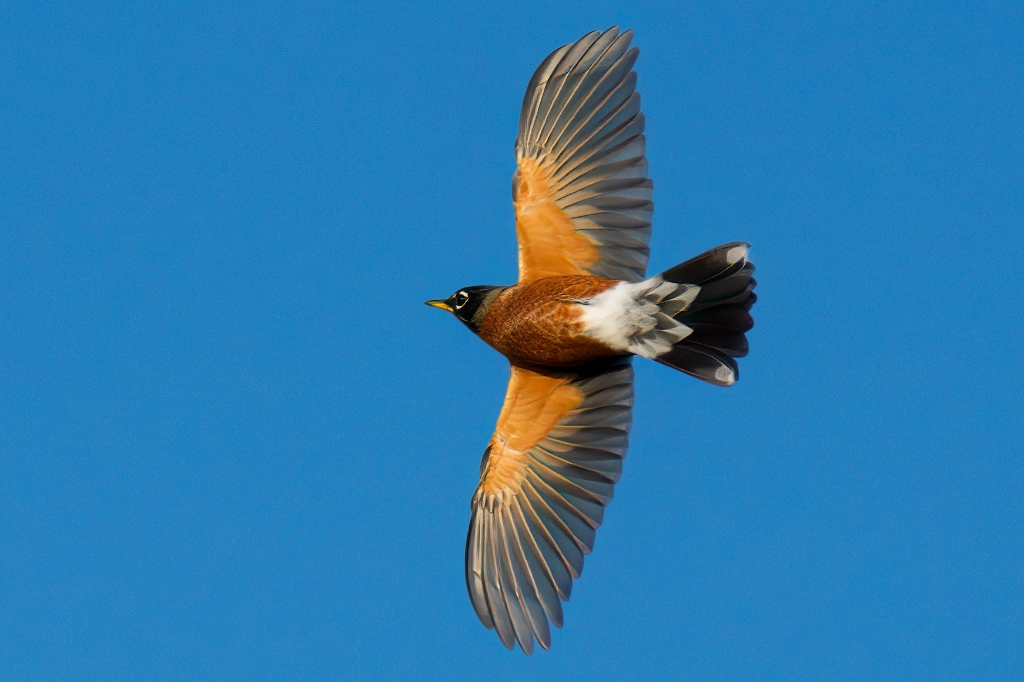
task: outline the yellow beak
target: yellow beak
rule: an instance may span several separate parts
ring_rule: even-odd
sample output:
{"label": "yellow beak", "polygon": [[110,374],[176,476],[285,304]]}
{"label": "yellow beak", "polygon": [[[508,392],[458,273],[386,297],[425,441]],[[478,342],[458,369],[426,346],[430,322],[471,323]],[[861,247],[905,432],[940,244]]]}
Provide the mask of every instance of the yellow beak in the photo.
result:
{"label": "yellow beak", "polygon": [[445,300],[428,300],[424,304],[434,307],[450,312],[454,310]]}

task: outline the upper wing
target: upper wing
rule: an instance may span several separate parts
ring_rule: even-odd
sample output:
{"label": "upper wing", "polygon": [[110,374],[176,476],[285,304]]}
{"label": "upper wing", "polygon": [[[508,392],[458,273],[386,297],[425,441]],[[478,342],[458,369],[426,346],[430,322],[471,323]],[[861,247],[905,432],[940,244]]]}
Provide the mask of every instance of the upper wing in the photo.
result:
{"label": "upper wing", "polygon": [[626,450],[633,398],[633,373],[629,358],[621,358],[574,373],[540,373],[514,366],[497,427],[481,462],[481,480],[472,501],[472,516],[466,546],[466,580],[473,606],[486,627],[496,629],[504,645],[511,649],[517,639],[525,653],[532,653],[534,637],[545,650],[551,646],[548,619],[557,627],[562,627],[561,601],[569,599],[573,579],[581,575],[584,555],[592,550],[596,529],[613,494],[613,484],[619,479]]}
{"label": "upper wing", "polygon": [[587,274],[629,281],[643,280],[649,253],[652,183],[647,177],[648,165],[645,156],[644,117],[640,110],[640,95],[635,91],[636,73],[631,70],[639,54],[636,48],[629,49],[633,31],[621,33],[614,27],[603,33],[591,32],[573,44],[559,48],[545,59],[532,77],[522,105],[516,151],[518,167],[512,183],[519,244],[520,282],[556,275]]}

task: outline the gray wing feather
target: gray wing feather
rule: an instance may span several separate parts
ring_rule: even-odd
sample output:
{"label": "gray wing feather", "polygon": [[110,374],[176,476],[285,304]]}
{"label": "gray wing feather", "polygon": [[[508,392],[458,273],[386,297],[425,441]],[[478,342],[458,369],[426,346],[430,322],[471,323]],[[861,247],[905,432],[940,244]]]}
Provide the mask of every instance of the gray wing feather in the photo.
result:
{"label": "gray wing feather", "polygon": [[533,571],[513,517],[513,511],[511,505],[503,510],[502,515],[506,541],[514,578],[518,588],[516,593],[528,616],[531,628],[539,642],[550,642],[550,631],[538,587],[534,578]]}
{"label": "gray wing feather", "polygon": [[515,567],[509,551],[509,528],[506,529],[504,516],[507,509],[503,508],[494,516],[494,522],[498,532],[498,538],[496,542],[496,563],[498,571],[502,597],[509,615],[515,637],[519,642],[525,653],[532,654],[534,638],[523,594],[523,587],[515,577]]}
{"label": "gray wing feather", "polygon": [[527,462],[516,485],[473,497],[473,511],[466,547],[466,581],[473,606],[484,625],[496,630],[502,642],[511,649],[517,640],[525,653],[531,653],[535,642],[546,649],[552,644],[549,623],[561,628],[563,620],[561,602],[570,598],[573,579],[581,575],[585,555],[593,549],[595,535],[619,478],[627,448],[633,398],[633,371],[628,357],[576,376],[572,383],[584,393],[584,400],[564,417],[552,431],[527,453]]}
{"label": "gray wing feather", "polygon": [[527,93],[534,93],[534,97],[524,98],[520,118],[520,138],[531,138],[534,125],[537,119],[538,111],[551,73],[558,64],[563,55],[570,49],[571,45],[566,45],[559,48],[549,55],[536,70],[527,89]]}
{"label": "gray wing feather", "polygon": [[[547,562],[543,551],[530,531],[519,501],[514,499],[509,509],[525,565],[525,569],[545,614],[559,628],[562,624],[562,615],[561,602],[558,596],[556,578]],[[542,630],[537,630],[537,639],[543,644],[550,645],[550,630],[546,621],[534,624],[540,626]]]}
{"label": "gray wing feather", "polygon": [[494,626],[487,603],[486,587],[483,580],[484,571],[483,567],[485,538],[485,532],[482,523],[477,523],[476,512],[474,511],[467,540],[466,555],[466,575],[467,585],[475,611],[486,627],[493,630]]}

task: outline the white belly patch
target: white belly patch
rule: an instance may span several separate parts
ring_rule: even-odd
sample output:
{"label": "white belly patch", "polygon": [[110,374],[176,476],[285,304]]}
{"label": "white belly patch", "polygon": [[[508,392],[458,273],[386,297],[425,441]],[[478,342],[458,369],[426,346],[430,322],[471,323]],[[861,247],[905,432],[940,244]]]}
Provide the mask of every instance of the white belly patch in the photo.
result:
{"label": "white belly patch", "polygon": [[658,276],[639,283],[622,282],[595,296],[578,302],[582,309],[581,319],[586,335],[617,351],[628,352],[652,359],[669,351],[674,344],[691,334],[693,329],[674,320],[672,316],[684,310],[693,302],[700,290],[700,286],[667,282]]}

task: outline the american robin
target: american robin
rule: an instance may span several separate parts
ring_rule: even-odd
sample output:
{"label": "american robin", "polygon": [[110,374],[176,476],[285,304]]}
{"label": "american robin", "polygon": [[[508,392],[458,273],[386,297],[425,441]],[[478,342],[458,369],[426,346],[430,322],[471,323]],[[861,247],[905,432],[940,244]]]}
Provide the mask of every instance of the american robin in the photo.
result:
{"label": "american robin", "polygon": [[482,457],[480,483],[474,495],[465,562],[467,587],[478,617],[511,650],[517,640],[525,653],[532,653],[535,638],[545,650],[551,646],[549,623],[563,626],[562,601],[567,601],[621,473],[633,407],[632,355],[647,357],[718,386],[730,386],[739,378],[736,360],[749,351],[745,333],[754,325],[749,311],[756,299],[747,243],[727,243],[646,280],[653,207],[639,94],[635,90],[637,49],[629,47],[634,32],[614,29],[591,33],[549,55],[532,76],[523,103],[515,148],[518,164],[512,186],[519,250],[519,282],[511,286],[471,286],[428,304],[451,312],[483,340],[510,359],[511,375],[497,427]]}

